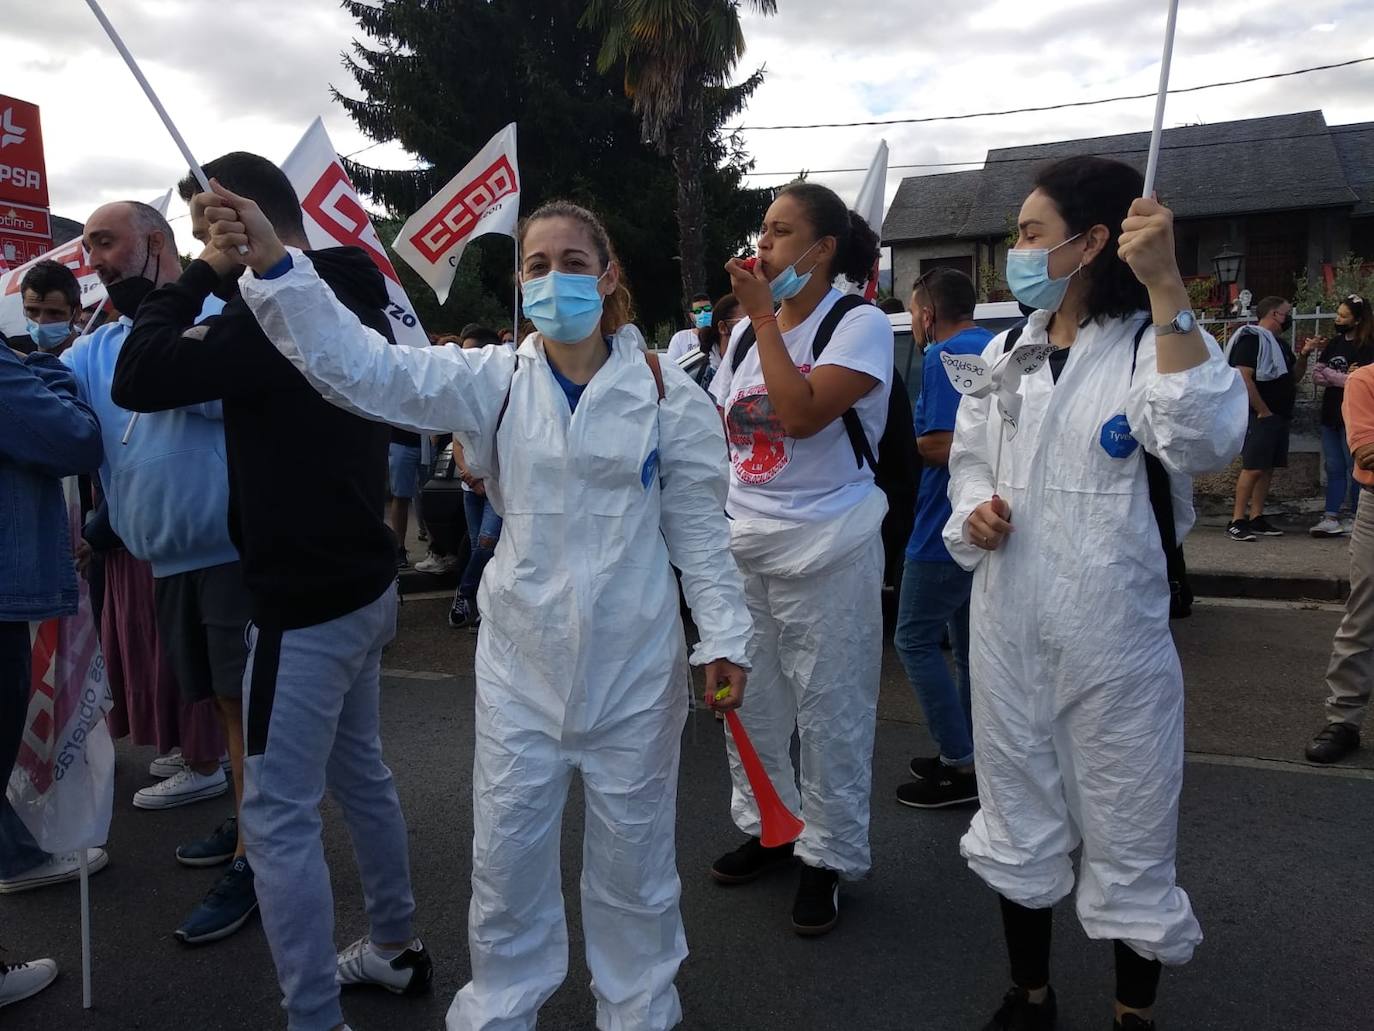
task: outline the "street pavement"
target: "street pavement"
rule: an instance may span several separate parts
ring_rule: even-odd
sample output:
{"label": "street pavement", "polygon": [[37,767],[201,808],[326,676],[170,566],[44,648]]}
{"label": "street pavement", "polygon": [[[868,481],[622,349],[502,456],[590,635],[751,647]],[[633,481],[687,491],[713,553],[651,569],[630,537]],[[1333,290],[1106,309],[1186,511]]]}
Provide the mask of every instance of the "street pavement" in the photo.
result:
{"label": "street pavement", "polygon": [[[1374,1026],[1374,896],[1368,868],[1374,845],[1374,751],[1337,770],[1319,770],[1302,763],[1302,746],[1321,723],[1321,678],[1338,609],[1261,603],[1205,603],[1175,629],[1188,678],[1188,759],[1180,832],[1179,873],[1208,936],[1191,965],[1165,973],[1157,1019],[1164,1030],[1366,1031]],[[896,658],[889,648],[884,667],[872,806],[873,874],[844,892],[840,925],[825,939],[800,940],[788,925],[795,873],[728,890],[709,881],[709,861],[739,840],[728,816],[728,782],[719,725],[708,713],[694,713],[684,734],[677,843],[690,956],[678,979],[687,1028],[708,1031],[869,1031],[972,1031],[982,1025],[1005,989],[1007,977],[995,897],[968,872],[957,853],[969,810],[919,812],[897,805],[892,795],[910,757],[933,750]],[[224,799],[166,812],[135,811],[130,796],[146,783],[151,750],[120,746],[110,867],[92,880],[95,1008],[81,1011],[76,884],[0,899],[0,936],[10,961],[49,954],[63,965],[62,979],[43,995],[0,1011],[0,1029],[225,1029],[285,1027],[268,952],[257,919],[230,940],[194,950],[177,945],[170,932],[220,873],[179,868],[172,857],[176,843],[211,829],[231,808]],[[433,993],[413,1000],[365,990],[345,995],[345,1014],[357,1031],[436,1028],[468,972],[465,926],[470,868],[473,634],[445,627],[446,598],[410,598],[402,608],[402,632],[385,657],[384,737],[409,824],[419,928],[437,964]],[[1067,901],[1056,912],[1054,968],[1063,1031],[1107,1031],[1112,990],[1111,948],[1085,939]],[[563,881],[572,937],[570,976],[542,1012],[540,1028],[574,1031],[594,1026],[577,913],[583,803],[575,788],[565,815]],[[341,946],[366,931],[356,871],[338,812],[326,803],[326,844],[336,895],[336,939]]]}

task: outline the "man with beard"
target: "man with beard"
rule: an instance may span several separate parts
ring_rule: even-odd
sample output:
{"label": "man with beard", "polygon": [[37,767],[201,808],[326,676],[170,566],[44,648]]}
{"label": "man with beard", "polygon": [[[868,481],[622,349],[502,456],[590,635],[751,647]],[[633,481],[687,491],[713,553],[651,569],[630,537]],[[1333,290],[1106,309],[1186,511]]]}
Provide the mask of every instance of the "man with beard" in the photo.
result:
{"label": "man with beard", "polygon": [[[115,370],[142,300],[159,285],[174,281],[181,272],[171,228],[154,208],[135,202],[117,202],[98,209],[86,222],[84,238],[91,266],[101,278],[120,319],[79,340],[63,357],[76,376],[80,394],[98,412],[106,447],[101,481],[112,529],[133,557],[151,564],[151,599],[144,570],[130,568],[136,563],[107,562],[108,596],[125,631],[105,634],[106,659],[125,666],[125,679],[143,689],[174,681],[159,670],[166,664],[180,688],[180,708],[210,726],[183,736],[181,761],[161,757],[151,771],[166,778],[134,795],[138,808],[162,809],[224,794],[228,786],[219,758],[227,742],[236,803],[241,800],[243,768],[241,686],[248,651],[243,639],[250,608],[237,553],[228,530],[229,490],[222,409],[218,403],[199,404],[144,417],[130,430],[131,413],[111,398]],[[183,865],[201,867],[233,862],[227,873],[175,933],[188,945],[218,940],[241,928],[257,907],[252,875],[237,837],[236,817],[230,817],[204,839],[178,847],[176,856]],[[219,312],[222,302],[211,297],[199,312],[204,316]],[[149,647],[154,621],[161,652]],[[130,704],[130,723],[139,720]]]}

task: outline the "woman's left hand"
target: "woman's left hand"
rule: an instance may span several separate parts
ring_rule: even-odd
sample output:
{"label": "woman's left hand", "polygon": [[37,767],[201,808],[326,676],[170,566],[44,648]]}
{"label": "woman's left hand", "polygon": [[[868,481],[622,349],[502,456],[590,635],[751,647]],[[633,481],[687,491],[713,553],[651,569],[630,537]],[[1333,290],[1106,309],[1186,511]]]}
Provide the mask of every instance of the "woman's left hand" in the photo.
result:
{"label": "woman's left hand", "polygon": [[[726,659],[718,659],[707,664],[705,668],[705,702],[708,707],[717,711],[737,709],[741,706],[748,675],[744,669]],[[729,691],[724,697],[718,700],[716,696],[718,691]]]}
{"label": "woman's left hand", "polygon": [[1175,249],[1172,212],[1154,199],[1138,198],[1132,203],[1127,217],[1123,222],[1117,252],[1140,282],[1148,288],[1171,285],[1181,281]]}
{"label": "woman's left hand", "polygon": [[731,278],[731,291],[737,299],[744,314],[751,319],[763,318],[773,315],[774,308],[768,280],[764,275],[760,264],[756,262],[751,269],[740,259],[735,258],[726,263],[725,269]]}

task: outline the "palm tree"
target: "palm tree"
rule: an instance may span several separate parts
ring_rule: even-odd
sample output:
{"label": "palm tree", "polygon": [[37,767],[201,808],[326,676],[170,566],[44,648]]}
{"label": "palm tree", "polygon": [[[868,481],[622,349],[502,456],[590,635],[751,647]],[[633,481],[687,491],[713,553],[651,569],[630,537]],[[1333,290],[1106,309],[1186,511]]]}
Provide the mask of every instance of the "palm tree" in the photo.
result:
{"label": "palm tree", "polygon": [[[677,189],[677,215],[684,302],[706,286],[703,174],[708,162],[718,160],[723,150],[717,132],[726,119],[734,117],[763,79],[761,70],[734,87],[726,85],[746,47],[739,19],[740,0],[589,0],[583,24],[602,34],[603,42],[597,61],[602,74],[623,62],[625,91],[641,121],[643,139],[673,160]],[[751,8],[767,16],[776,13],[776,0],[744,0]]]}

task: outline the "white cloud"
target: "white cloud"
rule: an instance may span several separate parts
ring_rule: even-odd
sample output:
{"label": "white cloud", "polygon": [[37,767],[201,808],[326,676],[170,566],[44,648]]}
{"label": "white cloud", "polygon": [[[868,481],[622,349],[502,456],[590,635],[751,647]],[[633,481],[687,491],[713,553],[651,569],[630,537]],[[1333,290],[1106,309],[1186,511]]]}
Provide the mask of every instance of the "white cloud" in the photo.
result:
{"label": "white cloud", "polygon": [[[746,16],[743,74],[766,64],[767,77],[741,121],[748,125],[845,121],[989,110],[1154,90],[1166,5],[1135,0],[1067,0],[1048,6],[1014,0],[884,0],[870,4],[838,4],[831,0],[782,0],[777,17]],[[235,148],[283,159],[315,114],[323,115],[336,146],[346,153],[370,144],[328,94],[330,83],[353,90],[339,59],[360,31],[334,0],[105,0],[103,7],[129,44],[194,151],[203,160]],[[7,55],[3,92],[41,104],[54,212],[79,219],[110,198],[156,196],[185,172],[180,156],[85,5],[72,0],[5,0],[0,46]],[[902,175],[942,169],[901,170],[897,164],[980,160],[989,147],[1148,129],[1154,102],[1142,100],[1091,108],[919,125],[744,133],[759,170],[785,173],[752,181],[778,184],[800,169],[863,168],[884,136],[891,146],[890,199]],[[1300,10],[1281,0],[1221,0],[1183,6],[1173,68],[1173,85],[1186,86],[1374,54],[1374,5],[1338,0],[1312,0]],[[1217,121],[1320,108],[1331,124],[1374,119],[1373,65],[1172,97],[1165,124]],[[413,163],[397,146],[370,149],[367,160],[391,168]],[[858,173],[814,176],[852,198],[863,177]]]}

